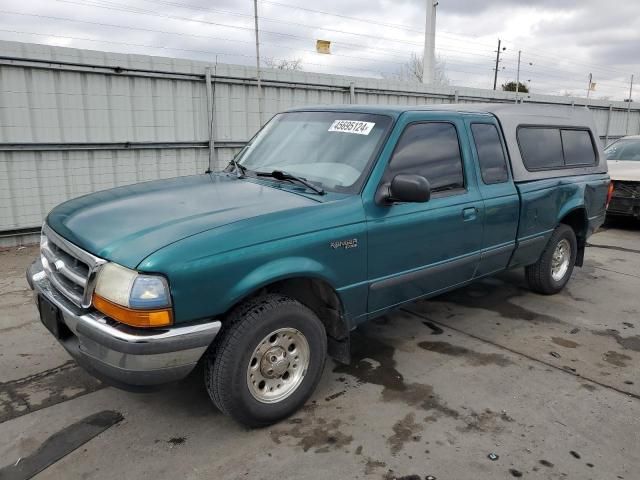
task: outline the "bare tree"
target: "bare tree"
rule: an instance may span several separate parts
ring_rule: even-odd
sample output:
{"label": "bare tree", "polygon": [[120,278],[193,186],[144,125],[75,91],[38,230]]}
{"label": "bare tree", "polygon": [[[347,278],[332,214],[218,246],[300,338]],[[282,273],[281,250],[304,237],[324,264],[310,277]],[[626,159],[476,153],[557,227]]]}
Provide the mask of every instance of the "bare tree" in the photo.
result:
{"label": "bare tree", "polygon": [[[403,64],[399,67],[398,71],[392,74],[383,74],[383,77],[388,78],[411,82],[422,82],[423,74],[423,56],[412,53],[408,61]],[[448,86],[450,82],[446,74],[446,62],[439,56],[435,58],[434,73],[434,80],[433,84],[440,86]]]}
{"label": "bare tree", "polygon": [[302,60],[301,58],[289,60],[285,59],[265,58],[264,62],[267,67],[280,70],[302,71]]}

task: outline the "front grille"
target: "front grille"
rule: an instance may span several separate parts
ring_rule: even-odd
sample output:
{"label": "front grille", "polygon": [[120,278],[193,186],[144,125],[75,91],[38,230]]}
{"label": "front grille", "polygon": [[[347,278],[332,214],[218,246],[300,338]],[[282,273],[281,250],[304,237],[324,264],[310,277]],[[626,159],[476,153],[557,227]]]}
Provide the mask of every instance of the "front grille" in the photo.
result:
{"label": "front grille", "polygon": [[640,199],[640,182],[632,182],[614,181],[614,196],[623,198]]}
{"label": "front grille", "polygon": [[105,261],[83,250],[59,236],[45,224],[42,231],[41,246],[41,258],[44,270],[54,288],[76,305],[85,308],[90,307],[97,270]]}

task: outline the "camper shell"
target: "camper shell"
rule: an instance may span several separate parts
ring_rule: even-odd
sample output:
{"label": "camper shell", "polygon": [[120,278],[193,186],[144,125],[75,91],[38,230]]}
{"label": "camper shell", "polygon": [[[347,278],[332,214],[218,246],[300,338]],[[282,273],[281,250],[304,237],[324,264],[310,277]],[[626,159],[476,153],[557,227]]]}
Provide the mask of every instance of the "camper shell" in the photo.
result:
{"label": "camper shell", "polygon": [[[514,183],[570,176],[607,173],[607,163],[591,112],[585,107],[558,105],[515,104],[499,103],[476,103],[474,104],[444,104],[405,106],[373,106],[359,105],[347,106],[343,105],[295,108],[288,111],[349,111],[367,113],[389,114],[397,118],[401,113],[419,111],[485,114],[495,117],[501,127],[510,160]],[[567,166],[563,164],[547,168],[528,168],[524,161],[518,134],[524,128],[535,128],[588,131],[595,153],[594,162],[586,165]]]}

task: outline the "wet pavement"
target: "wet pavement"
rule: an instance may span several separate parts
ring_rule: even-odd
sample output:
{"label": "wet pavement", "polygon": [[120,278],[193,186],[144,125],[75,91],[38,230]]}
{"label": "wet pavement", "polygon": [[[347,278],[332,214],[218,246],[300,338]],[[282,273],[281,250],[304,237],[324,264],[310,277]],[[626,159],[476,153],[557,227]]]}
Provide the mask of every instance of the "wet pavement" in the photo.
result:
{"label": "wet pavement", "polygon": [[273,478],[472,479],[521,478],[638,479],[640,464],[640,224],[616,221],[591,238],[584,267],[576,270],[566,290],[549,298],[527,291],[522,271],[509,272],[427,301],[418,302],[367,324],[353,334],[353,364],[346,366],[328,362],[321,383],[311,401],[295,416],[267,429],[247,430],[220,414],[209,401],[198,371],[176,386],[155,393],[133,394],[105,386],[79,369],[40,324],[23,273],[37,248],[0,252],[0,478],[24,478],[40,470],[39,479],[206,478]]}

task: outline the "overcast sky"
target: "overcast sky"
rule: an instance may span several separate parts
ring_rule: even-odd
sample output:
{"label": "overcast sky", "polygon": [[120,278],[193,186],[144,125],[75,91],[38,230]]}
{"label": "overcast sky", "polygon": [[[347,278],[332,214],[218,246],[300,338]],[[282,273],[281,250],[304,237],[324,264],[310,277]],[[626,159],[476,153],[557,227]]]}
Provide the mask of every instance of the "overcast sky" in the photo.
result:
{"label": "overcast sky", "polygon": [[[504,52],[498,79],[499,83],[515,80],[518,50],[522,50],[521,81],[530,81],[531,92],[585,96],[590,72],[596,85],[593,97],[620,100],[628,97],[629,77],[635,72],[638,83],[636,98],[640,98],[640,0],[610,0],[606,2],[591,0],[440,0],[437,10],[436,52],[452,85],[492,88],[495,53],[498,38],[503,39]],[[228,63],[254,64],[253,0],[0,0],[0,39],[120,52],[191,58]],[[426,2],[422,0],[326,0],[319,2],[296,0],[260,0],[262,57],[278,59],[301,59],[303,70],[359,76],[389,76],[398,72],[413,53],[422,54]],[[332,56],[315,53],[315,39],[332,40]],[[335,14],[329,15],[308,9]]]}

